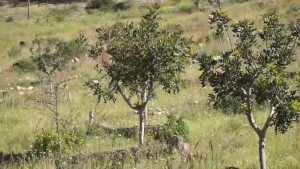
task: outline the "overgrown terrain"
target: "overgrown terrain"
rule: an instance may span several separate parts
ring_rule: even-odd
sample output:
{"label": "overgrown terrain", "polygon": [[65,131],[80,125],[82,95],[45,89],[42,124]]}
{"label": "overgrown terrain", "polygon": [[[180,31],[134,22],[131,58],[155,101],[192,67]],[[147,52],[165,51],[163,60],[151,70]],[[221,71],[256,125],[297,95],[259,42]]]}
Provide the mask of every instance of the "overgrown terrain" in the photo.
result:
{"label": "overgrown terrain", "polygon": [[[127,9],[104,8],[87,10],[85,1],[76,3],[32,4],[31,9],[31,19],[27,20],[27,10],[26,3],[15,6],[8,5],[0,6],[0,125],[0,152],[11,153],[24,153],[37,149],[46,142],[43,138],[55,141],[56,133],[52,130],[55,126],[55,118],[52,113],[39,102],[33,98],[40,97],[46,87],[43,81],[44,76],[30,60],[31,54],[30,49],[35,38],[49,38],[51,42],[69,41],[73,60],[67,64],[66,70],[59,77],[69,79],[60,94],[60,102],[59,106],[61,122],[64,129],[62,138],[68,140],[63,153],[66,158],[82,153],[84,154],[125,149],[127,150],[138,145],[139,141],[137,136],[127,137],[121,134],[108,132],[97,125],[119,128],[138,126],[138,115],[126,105],[121,96],[117,96],[116,102],[97,103],[97,98],[85,84],[89,80],[97,79],[98,75],[93,68],[97,63],[86,55],[87,51],[79,49],[74,40],[84,34],[87,38],[87,47],[96,43],[96,29],[101,26],[109,26],[119,22],[138,22],[143,15],[147,13],[147,4],[132,2]],[[137,161],[133,159],[97,161],[92,159],[82,164],[75,165],[69,164],[67,158],[63,165],[67,168],[193,168],[217,169],[233,166],[243,169],[258,168],[258,160],[257,149],[258,139],[252,130],[243,114],[238,113],[240,109],[214,110],[209,102],[210,87],[201,87],[199,79],[200,73],[198,64],[191,61],[182,77],[185,87],[176,95],[165,93],[162,88],[157,88],[154,92],[154,99],[149,101],[147,124],[168,126],[171,114],[181,119],[187,124],[189,130],[186,141],[191,145],[188,157],[179,152],[166,153],[159,147]],[[185,38],[192,38],[194,49],[200,53],[209,52],[216,55],[221,51],[219,40],[213,33],[208,22],[208,16],[213,8],[207,1],[199,1],[198,7],[190,0],[173,1],[162,2],[159,10],[161,27],[167,28],[171,25],[178,24],[182,26]],[[300,2],[296,0],[272,0],[268,1],[252,0],[237,0],[224,3],[223,8],[234,21],[245,19],[254,20],[256,25],[262,25],[261,20],[262,15],[273,10],[279,14],[280,20],[286,23],[300,19]],[[300,169],[300,124],[295,124],[293,128],[284,135],[276,135],[272,130],[268,130],[267,137],[267,153],[268,169]],[[0,168],[55,168],[55,154],[50,153],[47,157],[39,160],[17,163],[0,164]],[[255,107],[254,113],[259,125],[262,124],[267,116],[266,112],[267,106]],[[300,72],[300,52],[296,49],[296,61],[288,68],[289,72]],[[154,139],[150,134],[146,136],[146,145],[151,146],[159,145],[164,141]],[[94,125],[89,124],[89,111],[94,111]],[[54,142],[51,150],[58,150]]]}

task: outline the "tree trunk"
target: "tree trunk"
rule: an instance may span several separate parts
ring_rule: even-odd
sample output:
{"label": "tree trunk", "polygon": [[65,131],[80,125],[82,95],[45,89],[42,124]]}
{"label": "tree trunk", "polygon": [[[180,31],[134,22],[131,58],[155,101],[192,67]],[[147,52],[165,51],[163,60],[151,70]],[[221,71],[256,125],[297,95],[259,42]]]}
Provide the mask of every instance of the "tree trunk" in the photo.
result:
{"label": "tree trunk", "polygon": [[54,93],[55,95],[55,120],[57,135],[57,140],[59,145],[59,149],[57,153],[56,166],[57,169],[62,169],[62,150],[60,130],[60,121],[59,121],[60,119],[58,107],[59,102],[58,104],[58,86],[56,86],[55,89]]}
{"label": "tree trunk", "polygon": [[28,0],[28,18],[29,20],[31,15],[30,6],[30,0]]}
{"label": "tree trunk", "polygon": [[[147,102],[147,92],[146,89],[143,93],[142,91],[141,98],[142,96],[142,101],[143,103]],[[144,115],[145,126],[147,123],[147,105],[146,105],[143,111]]]}
{"label": "tree trunk", "polygon": [[139,111],[139,142],[142,147],[144,144],[145,127],[145,112],[144,114],[145,109],[145,108]]}
{"label": "tree trunk", "polygon": [[266,160],[265,147],[266,146],[265,141],[265,136],[259,136],[259,157],[260,165],[260,169],[265,169],[267,168],[266,164]]}

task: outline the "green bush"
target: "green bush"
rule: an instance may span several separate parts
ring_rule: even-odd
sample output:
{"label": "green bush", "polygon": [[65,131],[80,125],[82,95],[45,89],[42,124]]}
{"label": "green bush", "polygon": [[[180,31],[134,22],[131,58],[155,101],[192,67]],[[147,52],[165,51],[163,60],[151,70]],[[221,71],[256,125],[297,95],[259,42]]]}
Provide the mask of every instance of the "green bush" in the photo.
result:
{"label": "green bush", "polygon": [[187,1],[183,1],[181,2],[180,2],[176,5],[179,11],[179,12],[184,13],[191,13],[198,8],[191,2]]}
{"label": "green bush", "polygon": [[21,47],[17,46],[13,46],[13,48],[12,46],[8,52],[8,57],[13,59],[17,58],[21,55],[22,49]]}
{"label": "green bush", "polygon": [[117,11],[121,10],[119,11],[126,10],[130,9],[133,4],[134,3],[130,0],[128,0],[126,1],[118,2],[113,5],[113,10]]}
{"label": "green bush", "polygon": [[33,72],[37,70],[37,65],[35,63],[28,59],[24,59],[20,60],[14,63],[12,67],[14,71],[25,72],[23,73]]}
{"label": "green bush", "polygon": [[184,137],[184,139],[188,140],[189,130],[189,129],[186,123],[183,118],[184,117],[177,117],[172,115],[168,115],[170,116],[167,116],[167,122],[162,126],[162,130],[160,131],[156,137],[156,139],[163,141],[169,140],[169,138],[175,135],[179,135],[183,137]]}
{"label": "green bush", "polygon": [[[36,137],[35,141],[32,146],[32,150],[38,155],[36,156],[43,156],[46,154],[53,153],[57,153],[59,150],[59,143],[57,137],[58,137],[57,133],[55,129],[47,129],[49,130],[44,130]],[[84,135],[81,134],[78,130],[74,129],[65,129],[60,132],[61,136],[61,141],[62,153],[64,154],[68,154],[73,150],[83,145],[84,143]]]}
{"label": "green bush", "polygon": [[114,3],[114,1],[112,0],[92,0],[87,4],[86,9],[110,9],[113,7]]}
{"label": "green bush", "polygon": [[87,125],[86,135],[93,136],[99,136],[103,135],[103,129],[98,126],[99,125],[94,124],[91,124]]}
{"label": "green bush", "polygon": [[250,1],[251,0],[235,0],[236,3],[242,3]]}

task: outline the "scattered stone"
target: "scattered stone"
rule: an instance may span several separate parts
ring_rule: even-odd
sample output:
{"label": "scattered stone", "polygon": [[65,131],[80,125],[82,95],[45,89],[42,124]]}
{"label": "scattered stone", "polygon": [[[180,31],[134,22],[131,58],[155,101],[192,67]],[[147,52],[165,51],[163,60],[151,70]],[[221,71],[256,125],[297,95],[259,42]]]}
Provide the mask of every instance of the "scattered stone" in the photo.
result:
{"label": "scattered stone", "polygon": [[196,105],[200,103],[199,101],[192,101],[187,103],[189,104],[187,105]]}
{"label": "scattered stone", "polygon": [[97,80],[93,80],[94,85],[95,84],[99,84],[99,81]]}
{"label": "scattered stone", "polygon": [[27,151],[29,152],[23,153],[8,153],[0,152],[0,166],[6,164],[19,164],[24,161],[32,161],[34,159],[35,155],[33,152]]}

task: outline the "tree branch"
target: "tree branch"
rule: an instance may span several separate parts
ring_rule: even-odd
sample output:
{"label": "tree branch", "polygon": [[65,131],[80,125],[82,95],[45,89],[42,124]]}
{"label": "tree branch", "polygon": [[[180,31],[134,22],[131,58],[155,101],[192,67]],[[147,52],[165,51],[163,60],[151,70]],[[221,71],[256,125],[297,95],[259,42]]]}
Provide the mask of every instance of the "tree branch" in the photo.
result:
{"label": "tree branch", "polygon": [[130,101],[130,100],[125,94],[122,90],[119,84],[117,84],[117,89],[123,98],[130,108],[135,109],[133,110],[138,110],[136,106],[133,106],[131,102]]}
{"label": "tree branch", "polygon": [[248,121],[250,125],[259,136],[261,132],[261,131],[257,124],[256,123],[253,117],[252,112],[247,112],[246,114]]}
{"label": "tree branch", "polygon": [[261,132],[261,130],[258,125],[257,126],[255,119],[254,121],[253,112],[252,114],[253,110],[251,96],[251,89],[250,87],[246,99],[247,110],[246,113],[247,118],[250,125],[259,136]]}
{"label": "tree branch", "polygon": [[262,131],[263,134],[265,134],[272,121],[273,117],[275,113],[275,107],[273,106],[271,106],[271,109],[268,117],[261,131]]}

